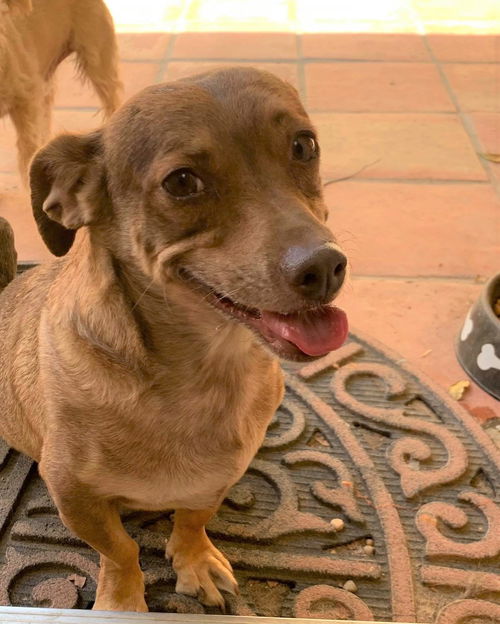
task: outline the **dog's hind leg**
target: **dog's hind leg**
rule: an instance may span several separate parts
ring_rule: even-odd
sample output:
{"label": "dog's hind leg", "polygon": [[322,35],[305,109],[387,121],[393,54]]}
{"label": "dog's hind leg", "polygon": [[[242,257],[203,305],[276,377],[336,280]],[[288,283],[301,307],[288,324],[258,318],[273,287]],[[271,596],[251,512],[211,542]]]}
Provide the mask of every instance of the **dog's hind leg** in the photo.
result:
{"label": "dog's hind leg", "polygon": [[81,76],[91,82],[97,93],[102,103],[105,116],[109,117],[119,106],[122,92],[122,84],[119,79],[118,72],[118,52],[112,18],[104,3],[91,3],[83,2],[75,4],[75,12],[73,42],[73,48],[76,53],[78,68]]}
{"label": "dog's hind leg", "polygon": [[14,279],[17,269],[17,255],[14,242],[14,235],[11,226],[4,218],[0,217],[0,292]]}
{"label": "dog's hind leg", "polygon": [[125,531],[117,507],[111,501],[98,497],[85,485],[77,482],[69,475],[60,470],[59,466],[54,470],[48,469],[43,452],[40,466],[40,472],[45,481],[57,507],[62,521],[66,527],[100,553],[100,569],[94,609],[99,610],[126,611],[135,611],[144,612],[148,610],[144,597],[144,576],[139,564],[139,546]]}
{"label": "dog's hind leg", "polygon": [[16,130],[17,136],[18,162],[19,171],[24,184],[27,185],[29,164],[34,153],[41,147],[42,141],[41,137],[42,113],[40,105],[41,94],[37,92],[32,94],[31,99],[24,99],[11,109],[9,113]]}
{"label": "dog's hind leg", "polygon": [[41,104],[40,140],[42,146],[50,139],[51,132],[52,112],[54,97],[54,85],[52,77],[46,82],[43,97]]}

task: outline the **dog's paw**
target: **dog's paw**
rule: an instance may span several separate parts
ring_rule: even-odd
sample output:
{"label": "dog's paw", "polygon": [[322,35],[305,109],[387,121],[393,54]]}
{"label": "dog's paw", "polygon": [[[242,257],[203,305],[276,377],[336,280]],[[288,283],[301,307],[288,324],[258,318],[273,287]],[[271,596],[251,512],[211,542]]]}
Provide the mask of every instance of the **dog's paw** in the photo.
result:
{"label": "dog's paw", "polygon": [[205,606],[217,606],[224,610],[225,606],[224,598],[219,590],[226,591],[234,595],[238,594],[238,584],[233,574],[231,565],[224,555],[208,540],[198,549],[193,548],[181,549],[167,543],[166,556],[172,559],[172,565],[177,575],[176,592],[197,597]]}
{"label": "dog's paw", "polygon": [[105,564],[101,564],[99,579],[93,610],[111,611],[142,612],[148,612],[148,607],[145,600],[144,591],[144,576],[137,563],[136,568],[120,570]]}
{"label": "dog's paw", "polygon": [[148,607],[143,596],[139,596],[135,597],[131,596],[117,598],[113,596],[101,595],[103,596],[97,598],[92,608],[93,610],[112,611],[141,612],[148,612]]}

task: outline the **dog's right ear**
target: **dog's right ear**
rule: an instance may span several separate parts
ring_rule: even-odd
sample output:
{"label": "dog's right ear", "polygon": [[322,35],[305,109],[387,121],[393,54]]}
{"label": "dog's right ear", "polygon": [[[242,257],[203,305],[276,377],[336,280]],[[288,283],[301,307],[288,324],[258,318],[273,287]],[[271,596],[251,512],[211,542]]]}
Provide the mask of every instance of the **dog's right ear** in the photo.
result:
{"label": "dog's right ear", "polygon": [[85,135],[61,135],[49,143],[36,154],[31,164],[30,171],[31,200],[34,217],[39,231],[46,245],[55,256],[62,256],[68,252],[74,241],[77,229],[84,225],[89,225],[96,222],[103,208],[103,191],[104,169],[102,163],[102,154],[101,131]]}

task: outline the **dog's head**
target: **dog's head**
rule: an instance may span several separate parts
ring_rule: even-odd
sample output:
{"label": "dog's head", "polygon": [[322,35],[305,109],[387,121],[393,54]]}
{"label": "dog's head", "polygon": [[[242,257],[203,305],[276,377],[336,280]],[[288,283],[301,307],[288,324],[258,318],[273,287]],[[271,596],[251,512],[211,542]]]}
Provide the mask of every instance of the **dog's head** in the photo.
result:
{"label": "dog's head", "polygon": [[187,297],[194,297],[254,329],[277,354],[296,359],[319,356],[341,345],[348,330],[344,313],[330,305],[345,277],[346,259],[325,223],[327,215],[319,174],[319,146],[316,133],[293,88],[271,74],[253,69],[228,69],[147,88],[122,107],[103,130],[84,136],[60,136],[39,152],[32,163],[31,174],[33,209],[41,233],[51,252],[63,256],[71,246],[78,227],[89,226],[94,244],[105,245],[120,263],[131,266],[159,285],[180,284]]}

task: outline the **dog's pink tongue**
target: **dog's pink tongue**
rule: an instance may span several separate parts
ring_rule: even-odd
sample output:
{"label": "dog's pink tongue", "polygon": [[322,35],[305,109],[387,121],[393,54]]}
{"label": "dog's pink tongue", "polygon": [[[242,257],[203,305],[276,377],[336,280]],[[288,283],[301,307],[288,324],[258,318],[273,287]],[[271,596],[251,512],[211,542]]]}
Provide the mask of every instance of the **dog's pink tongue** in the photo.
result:
{"label": "dog's pink tongue", "polygon": [[340,309],[332,306],[324,306],[315,310],[287,315],[263,311],[262,316],[262,321],[271,332],[294,344],[303,352],[311,356],[317,356],[324,355],[331,351],[339,348],[344,342],[348,333],[347,315]]}

